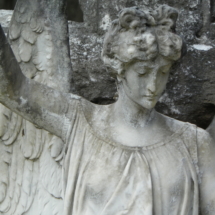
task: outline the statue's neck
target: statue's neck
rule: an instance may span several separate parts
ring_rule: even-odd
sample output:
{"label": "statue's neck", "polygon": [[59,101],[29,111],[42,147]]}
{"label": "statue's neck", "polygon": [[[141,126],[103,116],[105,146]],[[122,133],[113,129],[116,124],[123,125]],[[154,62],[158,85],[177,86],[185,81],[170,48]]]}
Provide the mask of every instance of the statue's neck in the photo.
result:
{"label": "statue's neck", "polygon": [[134,102],[134,101],[127,96],[123,89],[120,89],[119,92],[119,97],[117,101],[114,106],[114,116],[115,120],[122,123],[126,123],[128,125],[138,127],[143,127],[148,125],[151,124],[154,119],[155,113],[154,108],[152,109],[147,109]]}

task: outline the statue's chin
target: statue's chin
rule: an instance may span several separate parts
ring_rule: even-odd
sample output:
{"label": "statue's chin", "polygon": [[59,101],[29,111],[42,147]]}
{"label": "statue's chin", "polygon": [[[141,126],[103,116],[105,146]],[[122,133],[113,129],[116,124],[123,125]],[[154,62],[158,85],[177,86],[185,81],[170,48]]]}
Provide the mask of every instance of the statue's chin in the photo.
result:
{"label": "statue's chin", "polygon": [[154,99],[150,98],[145,98],[140,101],[135,103],[138,103],[141,107],[149,110],[154,108],[157,103],[157,98],[152,98]]}
{"label": "statue's chin", "polygon": [[157,102],[152,102],[154,103],[150,102],[149,103],[145,104],[147,105],[141,106],[149,110],[154,108]]}

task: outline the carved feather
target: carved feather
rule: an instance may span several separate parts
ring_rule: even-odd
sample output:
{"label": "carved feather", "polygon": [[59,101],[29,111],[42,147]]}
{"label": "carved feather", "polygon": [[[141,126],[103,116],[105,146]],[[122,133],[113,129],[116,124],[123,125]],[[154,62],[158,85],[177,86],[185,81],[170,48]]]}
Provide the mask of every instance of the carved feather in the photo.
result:
{"label": "carved feather", "polygon": [[[30,215],[58,215],[62,214],[63,201],[62,198],[62,166],[60,165],[63,155],[64,143],[58,138],[43,130],[37,128],[32,124],[6,108],[0,105],[0,172],[3,173],[0,177],[0,214],[7,215],[17,215],[21,214]],[[68,92],[70,88],[70,78],[71,71],[68,41],[67,22],[63,14],[63,6],[66,0],[56,0],[56,7],[50,7],[52,0],[18,0],[14,12],[10,25],[8,37],[16,58],[19,63],[23,73],[29,78],[64,92]]]}
{"label": "carved feather", "polygon": [[13,20],[13,22],[11,24],[9,33],[9,37],[12,41],[13,40],[17,39],[20,35],[21,31],[21,26],[15,21],[17,20]]}
{"label": "carved feather", "polygon": [[25,62],[29,62],[31,58],[32,54],[32,45],[24,40],[25,39],[21,38],[19,40],[19,55],[22,61]]}
{"label": "carved feather", "polygon": [[10,162],[10,157],[7,152],[5,152],[3,143],[2,142],[1,140],[0,145],[0,164],[1,162],[0,169],[1,174],[0,183],[0,203],[3,202],[6,196],[7,189],[8,183],[8,165]]}
{"label": "carved feather", "polygon": [[15,113],[11,113],[10,123],[9,121],[7,131],[2,137],[2,141],[3,140],[5,145],[9,145],[13,143],[17,138],[17,136],[19,133],[21,128],[22,122],[22,118],[16,114]]}
{"label": "carved feather", "polygon": [[41,179],[42,184],[54,197],[58,198],[62,198],[62,166],[54,160],[51,156],[48,145],[45,145],[40,160]]}
{"label": "carved feather", "polygon": [[21,63],[21,60],[19,52],[19,47],[18,49],[19,44],[15,43],[12,45],[11,46],[11,47],[13,51],[15,56],[18,63]]}
{"label": "carved feather", "polygon": [[1,104],[0,105],[0,137],[4,136],[5,132],[7,131],[8,123],[8,119],[9,119],[11,115],[11,111],[5,107]]}
{"label": "carved feather", "polygon": [[33,29],[29,28],[29,26],[26,27],[23,27],[23,29],[21,33],[22,38],[26,41],[32,45],[34,44],[38,36],[38,34],[31,30]]}
{"label": "carved feather", "polygon": [[28,77],[30,79],[34,79],[34,77],[35,77],[37,73],[37,69],[34,67],[32,62],[24,63],[26,62],[21,62],[20,65],[22,68],[22,72],[27,75],[25,76]]}
{"label": "carved feather", "polygon": [[51,38],[51,34],[50,36],[49,32],[44,32],[43,35],[41,35],[39,36],[36,44],[37,46],[37,51],[34,56],[33,61],[33,62],[38,70],[41,71],[47,71],[47,72],[51,71],[52,65],[53,44]]}
{"label": "carved feather", "polygon": [[33,160],[39,158],[39,157],[41,154],[43,147],[44,143],[44,139],[42,133],[46,132],[39,129],[35,129],[37,128],[31,123],[25,120],[23,124],[22,131],[22,136],[20,142],[20,146],[23,154],[25,158]]}
{"label": "carved feather", "polygon": [[50,194],[44,191],[45,190],[41,188],[40,190],[39,188],[39,197],[38,201],[39,205],[40,215],[45,215],[49,214],[54,215],[61,215],[63,210],[63,200],[61,199],[52,199],[51,201]]}

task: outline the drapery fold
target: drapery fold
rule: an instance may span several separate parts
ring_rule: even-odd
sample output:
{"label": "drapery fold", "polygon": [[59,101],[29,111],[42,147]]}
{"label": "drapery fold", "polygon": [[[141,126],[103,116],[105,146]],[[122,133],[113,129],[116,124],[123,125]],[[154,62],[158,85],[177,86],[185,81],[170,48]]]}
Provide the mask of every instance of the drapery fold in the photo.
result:
{"label": "drapery fold", "polygon": [[66,155],[64,161],[65,192],[64,203],[64,215],[198,215],[198,186],[197,173],[193,159],[197,155],[189,151],[190,145],[197,143],[186,143],[186,136],[189,131],[190,124],[183,123],[175,133],[159,143],[147,147],[127,147],[112,142],[98,135],[90,126],[85,118],[81,108],[77,104],[77,111],[68,134]]}

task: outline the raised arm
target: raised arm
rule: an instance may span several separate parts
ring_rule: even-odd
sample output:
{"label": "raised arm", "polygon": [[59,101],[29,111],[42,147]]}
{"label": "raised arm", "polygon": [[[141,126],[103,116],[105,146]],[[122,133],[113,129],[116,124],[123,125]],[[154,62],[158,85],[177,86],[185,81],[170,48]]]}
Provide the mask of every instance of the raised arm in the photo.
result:
{"label": "raised arm", "polygon": [[0,28],[0,102],[6,106],[13,111],[24,117],[26,119],[44,129],[64,139],[63,135],[65,134],[66,125],[70,120],[70,107],[72,103],[71,95],[62,93],[55,90],[44,85],[38,83],[25,77],[22,72],[9,45],[7,40],[1,27]]}

